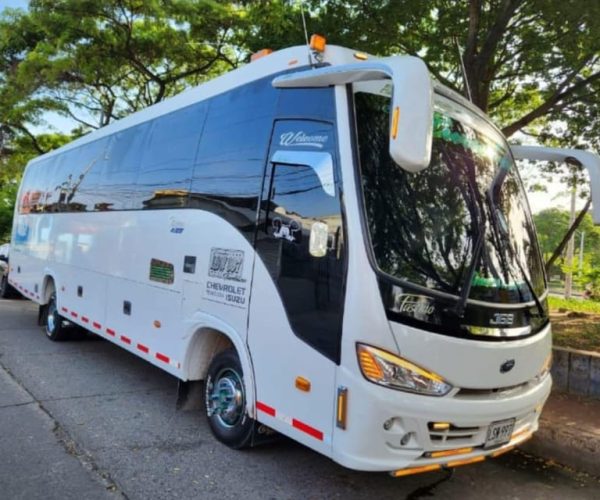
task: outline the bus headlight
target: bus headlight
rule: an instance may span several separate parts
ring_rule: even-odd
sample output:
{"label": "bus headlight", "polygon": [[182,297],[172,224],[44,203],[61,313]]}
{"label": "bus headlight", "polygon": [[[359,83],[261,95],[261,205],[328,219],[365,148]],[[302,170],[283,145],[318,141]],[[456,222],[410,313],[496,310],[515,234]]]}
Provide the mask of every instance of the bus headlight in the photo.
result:
{"label": "bus headlight", "polygon": [[448,393],[453,387],[436,374],[420,367],[400,357],[383,350],[363,344],[357,344],[357,352],[359,364],[363,375],[371,382],[395,389],[433,396],[442,396]]}

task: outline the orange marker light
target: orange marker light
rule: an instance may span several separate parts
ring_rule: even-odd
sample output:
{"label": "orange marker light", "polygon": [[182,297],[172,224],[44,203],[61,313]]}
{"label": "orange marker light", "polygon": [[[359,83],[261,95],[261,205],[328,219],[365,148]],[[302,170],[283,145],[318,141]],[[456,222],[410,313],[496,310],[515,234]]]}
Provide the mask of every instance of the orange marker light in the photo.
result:
{"label": "orange marker light", "polygon": [[398,130],[398,125],[399,121],[400,111],[399,107],[395,107],[393,113],[392,121],[391,134],[392,139],[396,139]]}
{"label": "orange marker light", "polygon": [[391,472],[392,477],[400,477],[415,474],[423,473],[441,469],[441,465],[437,464],[432,464],[430,465],[425,465],[425,466],[403,469]]}
{"label": "orange marker light", "polygon": [[295,387],[300,390],[305,392],[309,392],[311,388],[311,382],[307,379],[303,377],[299,376],[297,376],[295,382]]}
{"label": "orange marker light", "polygon": [[446,465],[448,467],[457,467],[474,463],[481,462],[485,460],[485,456],[479,456],[468,459],[460,460],[448,462]]}
{"label": "orange marker light", "polygon": [[465,454],[470,453],[474,450],[471,446],[466,448],[461,448],[457,449],[449,450],[434,452],[429,453],[428,456],[432,458],[437,458],[451,456]]}
{"label": "orange marker light", "polygon": [[347,398],[348,392],[347,388],[343,387],[338,387],[337,394],[337,402],[336,423],[337,427],[341,429],[346,429],[347,411]]}
{"label": "orange marker light", "polygon": [[359,353],[359,358],[360,366],[363,372],[368,378],[373,379],[379,379],[383,378],[383,372],[381,368],[372,355],[366,350],[362,349]]}
{"label": "orange marker light", "polygon": [[366,60],[368,59],[368,55],[366,53],[360,52],[356,52],[353,54],[354,58],[355,58],[359,60]]}
{"label": "orange marker light", "polygon": [[263,57],[268,55],[272,53],[274,51],[271,49],[263,49],[251,55],[251,62],[252,62]]}
{"label": "orange marker light", "polygon": [[326,38],[322,36],[317,34],[313,34],[310,39],[310,48],[313,50],[317,52],[324,52],[326,47]]}
{"label": "orange marker light", "polygon": [[155,320],[153,323],[153,326],[156,328],[161,328],[161,326],[162,326],[160,321],[159,320]]}

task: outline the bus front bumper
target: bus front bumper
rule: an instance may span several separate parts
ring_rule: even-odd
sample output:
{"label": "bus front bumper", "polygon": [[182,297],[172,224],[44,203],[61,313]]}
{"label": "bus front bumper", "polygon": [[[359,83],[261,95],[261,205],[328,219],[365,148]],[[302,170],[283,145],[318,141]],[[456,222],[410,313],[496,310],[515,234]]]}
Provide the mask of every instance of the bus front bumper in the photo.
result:
{"label": "bus front bumper", "polygon": [[[343,369],[338,374],[338,384],[347,388],[348,396],[345,430],[334,426],[332,449],[332,458],[339,463],[352,469],[373,471],[386,471],[396,476],[432,471],[445,467],[454,467],[482,461],[489,457],[496,457],[511,450],[528,439],[537,430],[541,410],[550,392],[552,382],[549,374],[542,379],[499,393],[462,394],[458,392],[444,397],[425,396],[398,391],[370,383],[360,376]],[[488,429],[503,422],[514,423],[507,442],[493,446],[485,446],[489,442]]]}

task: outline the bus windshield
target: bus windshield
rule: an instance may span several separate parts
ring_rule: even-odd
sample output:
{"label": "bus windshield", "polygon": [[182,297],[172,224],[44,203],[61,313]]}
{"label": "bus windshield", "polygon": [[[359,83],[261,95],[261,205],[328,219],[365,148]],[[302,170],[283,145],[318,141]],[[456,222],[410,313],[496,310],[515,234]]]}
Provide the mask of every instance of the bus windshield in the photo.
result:
{"label": "bus windshield", "polygon": [[393,162],[388,152],[389,120],[389,98],[355,88],[354,95],[358,142],[365,209],[373,254],[379,271],[405,286],[416,285],[418,289],[465,299],[493,303],[517,304],[534,301],[539,305],[538,298],[543,295],[546,287],[543,268],[526,195],[507,144],[501,135],[484,120],[449,99],[436,95],[431,164],[419,173],[409,173]]}

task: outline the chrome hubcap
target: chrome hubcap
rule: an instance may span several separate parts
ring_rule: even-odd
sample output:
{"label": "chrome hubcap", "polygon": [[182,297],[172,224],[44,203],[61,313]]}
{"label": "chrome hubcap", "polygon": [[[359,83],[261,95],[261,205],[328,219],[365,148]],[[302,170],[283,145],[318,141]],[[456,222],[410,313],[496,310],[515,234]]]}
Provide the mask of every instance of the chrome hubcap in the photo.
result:
{"label": "chrome hubcap", "polygon": [[56,307],[55,302],[51,302],[48,309],[47,318],[47,329],[48,333],[50,333],[54,332],[56,326],[57,320],[56,315],[57,311]]}
{"label": "chrome hubcap", "polygon": [[244,413],[245,400],[244,399],[243,384],[240,376],[233,370],[229,368],[220,371],[212,386],[209,390],[207,403],[209,416],[216,416],[222,425],[228,427],[232,427],[240,421]]}

